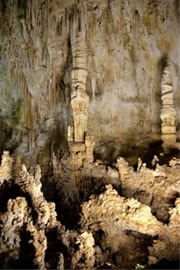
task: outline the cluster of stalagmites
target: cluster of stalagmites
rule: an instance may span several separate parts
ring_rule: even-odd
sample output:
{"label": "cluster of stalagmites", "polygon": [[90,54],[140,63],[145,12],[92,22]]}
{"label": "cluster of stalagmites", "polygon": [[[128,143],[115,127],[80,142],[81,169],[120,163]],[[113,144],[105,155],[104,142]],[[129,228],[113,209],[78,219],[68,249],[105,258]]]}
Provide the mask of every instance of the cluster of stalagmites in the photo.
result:
{"label": "cluster of stalagmites", "polygon": [[[180,199],[177,198],[180,191],[180,160],[173,158],[168,166],[156,164],[156,170],[149,169],[139,160],[137,172],[122,158],[119,158],[114,168],[108,167],[100,161],[92,162],[90,166],[80,170],[82,180],[86,181],[85,172],[100,176],[105,179],[99,183],[105,188],[100,195],[92,194],[86,202],[81,202],[81,217],[78,230],[67,230],[57,219],[56,207],[54,203],[46,201],[41,190],[41,170],[38,164],[34,170],[33,176],[28,172],[24,164],[20,165],[19,158],[15,163],[7,151],[3,153],[0,169],[0,190],[3,186],[10,187],[19,187],[19,195],[7,198],[6,206],[0,213],[0,260],[2,268],[16,268],[22,260],[22,250],[31,247],[32,267],[39,269],[48,269],[53,268],[62,270],[67,268],[74,269],[94,269],[99,267],[118,268],[132,268],[137,264],[152,265],[165,258],[170,261],[178,260],[180,221]],[[49,235],[56,231],[56,238],[51,240]],[[53,241],[53,248],[57,251],[51,251],[51,241]],[[28,238],[27,243],[23,242],[24,238]],[[98,186],[98,181],[92,183]],[[50,260],[47,254],[51,253]],[[85,186],[84,182],[84,191],[86,192]],[[0,200],[0,204],[5,203]]]}

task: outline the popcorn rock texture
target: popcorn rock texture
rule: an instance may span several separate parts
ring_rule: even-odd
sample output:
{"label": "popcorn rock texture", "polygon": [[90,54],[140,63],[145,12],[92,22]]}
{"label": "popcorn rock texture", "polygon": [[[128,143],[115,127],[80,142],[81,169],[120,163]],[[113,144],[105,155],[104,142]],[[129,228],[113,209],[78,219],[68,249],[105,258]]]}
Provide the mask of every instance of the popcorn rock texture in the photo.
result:
{"label": "popcorn rock texture", "polygon": [[[94,181],[94,191],[90,197],[86,194],[87,201],[83,201],[81,193],[84,188],[85,194],[90,187],[87,178],[85,182],[85,169],[89,175],[89,167],[81,168],[78,172],[84,182],[79,187],[78,203],[82,202],[80,211],[81,217],[78,228],[68,229],[60,222],[55,203],[46,201],[42,190],[40,165],[35,166],[34,175],[29,172],[23,163],[21,170],[17,172],[17,164],[13,163],[13,159],[5,152],[2,159],[10,162],[1,162],[8,173],[2,175],[0,189],[1,194],[0,233],[0,262],[1,268],[16,268],[22,267],[26,269],[30,266],[36,269],[92,269],[102,267],[132,268],[139,264],[149,267],[158,263],[163,259],[170,261],[177,261],[179,254],[178,249],[179,245],[180,217],[179,200],[178,196],[180,188],[180,160],[174,158],[170,162],[170,167],[158,165],[155,170],[142,167],[137,172],[122,158],[117,159],[117,166],[119,173],[109,166],[107,170],[107,179],[100,182],[101,189],[104,185],[105,191],[100,191],[98,181]],[[90,165],[102,178],[105,170],[105,165],[99,161]],[[9,190],[14,190],[13,199]],[[162,193],[159,199],[156,195]],[[114,182],[117,189],[113,189]],[[171,204],[173,199],[176,205]],[[4,196],[6,192],[10,197]],[[119,195],[118,190],[121,190]]]}

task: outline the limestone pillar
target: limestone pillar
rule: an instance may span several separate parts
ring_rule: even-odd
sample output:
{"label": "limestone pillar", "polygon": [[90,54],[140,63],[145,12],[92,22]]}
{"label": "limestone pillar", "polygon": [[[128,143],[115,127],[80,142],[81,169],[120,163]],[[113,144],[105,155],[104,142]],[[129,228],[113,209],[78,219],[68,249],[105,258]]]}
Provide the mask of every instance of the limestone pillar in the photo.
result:
{"label": "limestone pillar", "polygon": [[161,138],[163,142],[163,147],[165,151],[170,148],[172,148],[176,147],[176,112],[174,106],[174,101],[172,83],[172,79],[171,75],[170,66],[169,65],[164,68],[164,69],[161,82],[161,93],[162,107],[161,111],[160,116],[162,122],[161,125]]}
{"label": "limestone pillar", "polygon": [[82,12],[79,12],[75,9],[74,11],[72,24],[71,41],[73,61],[72,80],[71,104],[73,110],[74,124],[74,142],[84,142],[85,138],[85,134],[87,130],[88,106],[89,102],[89,98],[86,92],[86,82],[88,71],[87,73],[86,57],[85,34],[85,28],[84,23],[83,16]]}

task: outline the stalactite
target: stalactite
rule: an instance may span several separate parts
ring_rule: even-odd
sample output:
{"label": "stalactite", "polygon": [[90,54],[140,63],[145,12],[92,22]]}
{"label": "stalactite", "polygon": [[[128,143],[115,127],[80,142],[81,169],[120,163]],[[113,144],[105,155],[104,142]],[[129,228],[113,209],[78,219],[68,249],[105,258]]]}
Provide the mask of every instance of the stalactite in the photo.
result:
{"label": "stalactite", "polygon": [[56,104],[56,79],[54,74],[53,73],[49,81],[49,96],[50,106],[50,110],[51,114],[53,114],[55,110]]}
{"label": "stalactite", "polygon": [[21,84],[23,89],[24,89],[24,103],[25,115],[26,125],[28,129],[29,135],[29,142],[30,150],[33,146],[34,148],[35,140],[35,132],[36,114],[36,107],[34,103],[33,99],[29,91],[27,86],[27,82],[25,78],[23,73],[21,71],[19,74],[19,80]]}
{"label": "stalactite", "polygon": [[25,94],[25,103],[26,115],[27,125],[29,132],[29,141],[30,147],[34,147],[35,137],[35,125],[34,127],[35,122],[35,118],[34,105],[32,99],[32,97],[27,88],[26,87]]}
{"label": "stalactite", "polygon": [[95,94],[96,84],[96,79],[94,77],[91,79],[91,83],[92,93],[93,98],[95,98]]}

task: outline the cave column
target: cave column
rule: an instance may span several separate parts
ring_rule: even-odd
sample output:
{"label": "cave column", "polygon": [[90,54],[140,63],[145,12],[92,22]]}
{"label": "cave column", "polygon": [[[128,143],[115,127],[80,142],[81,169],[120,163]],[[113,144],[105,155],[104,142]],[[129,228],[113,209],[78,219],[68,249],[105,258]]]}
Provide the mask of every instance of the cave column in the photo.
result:
{"label": "cave column", "polygon": [[72,23],[71,28],[71,44],[73,61],[72,74],[72,79],[71,104],[73,111],[73,127],[68,126],[68,132],[67,137],[71,154],[71,158],[72,180],[74,184],[75,189],[75,193],[78,199],[82,182],[83,184],[83,167],[89,166],[93,161],[93,155],[94,141],[92,136],[87,135],[88,108],[89,102],[89,97],[86,92],[86,82],[88,73],[87,69],[86,54],[85,29],[85,25],[83,15],[81,8],[75,5],[74,8]]}
{"label": "cave column", "polygon": [[161,121],[161,138],[163,142],[163,146],[165,153],[168,149],[173,148],[177,147],[176,146],[176,138],[177,140],[176,131],[176,112],[174,106],[174,101],[172,83],[172,79],[171,74],[170,67],[168,64],[164,69],[161,82],[161,93],[162,107],[160,115]]}
{"label": "cave column", "polygon": [[89,98],[86,92],[86,83],[87,77],[88,71],[87,73],[86,55],[85,32],[84,22],[82,18],[82,12],[78,13],[75,9],[73,18],[72,27],[71,41],[73,61],[72,78],[71,106],[73,110],[74,124],[74,142],[84,142],[87,129],[88,110]]}

